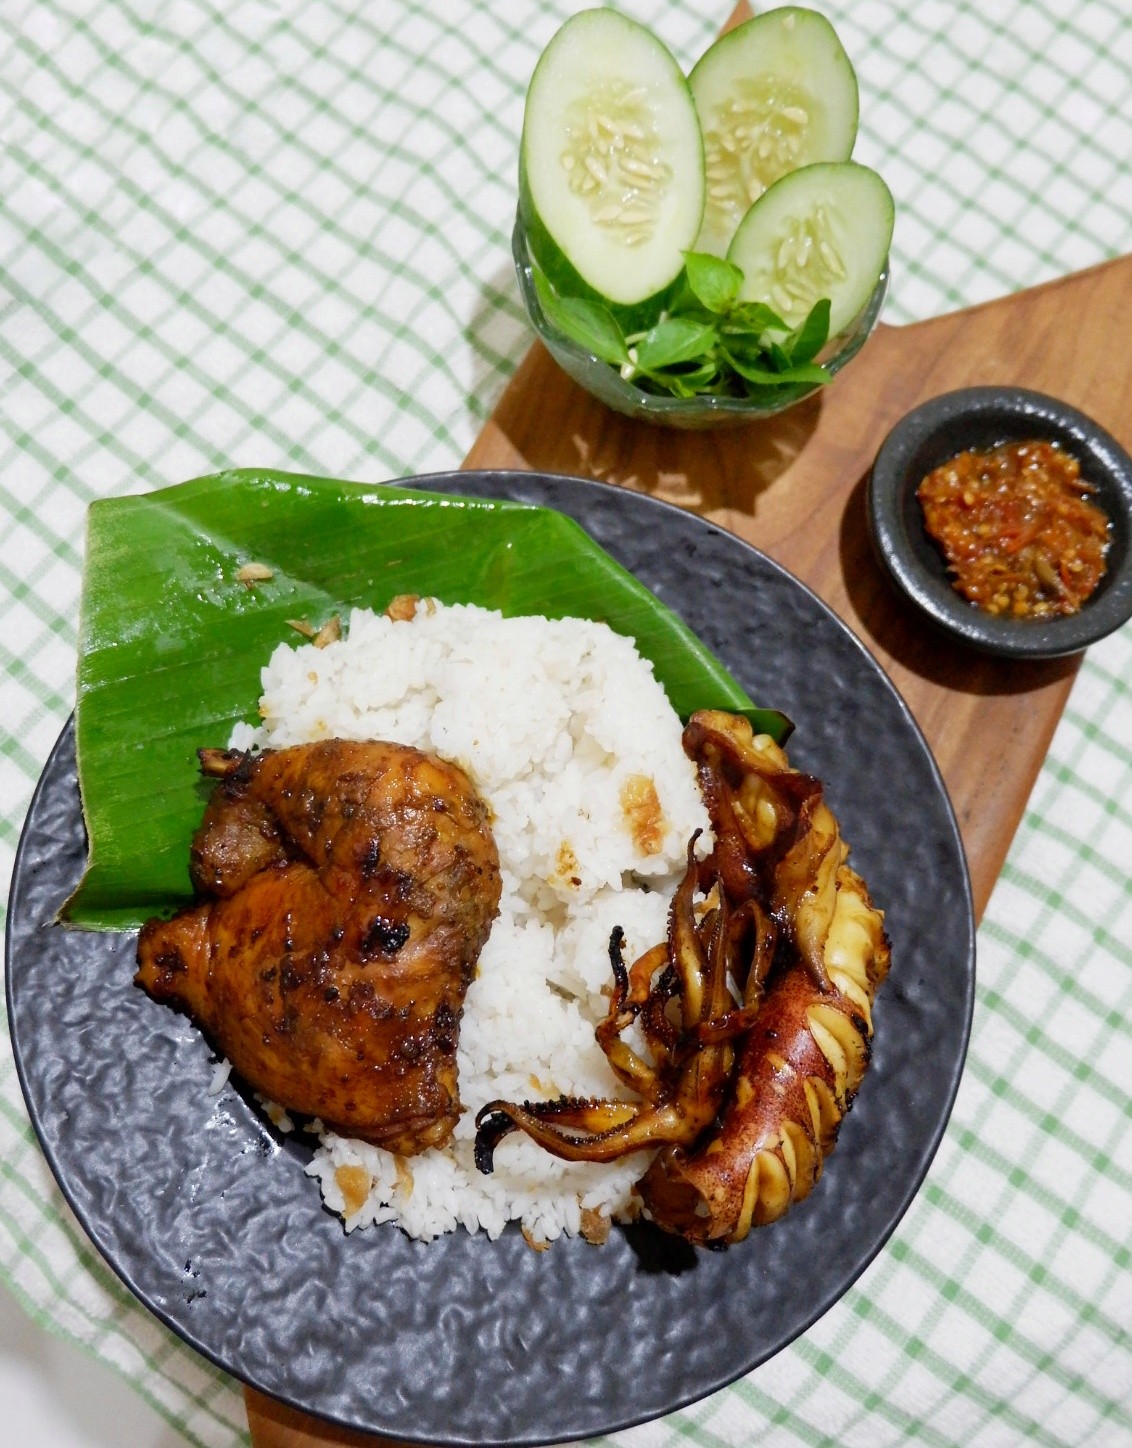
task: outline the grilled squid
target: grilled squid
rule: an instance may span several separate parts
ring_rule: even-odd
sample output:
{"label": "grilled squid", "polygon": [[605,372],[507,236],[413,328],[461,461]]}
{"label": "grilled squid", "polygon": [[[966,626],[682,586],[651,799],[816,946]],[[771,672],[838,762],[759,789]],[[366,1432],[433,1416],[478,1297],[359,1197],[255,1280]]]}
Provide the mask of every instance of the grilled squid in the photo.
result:
{"label": "grilled squid", "polygon": [[[689,843],[687,871],[670,907],[667,939],[626,968],[616,930],[609,949],[614,979],[608,1014],[595,1033],[617,1077],[639,1095],[639,1101],[491,1102],[477,1117],[477,1164],[490,1172],[495,1145],[510,1131],[520,1129],[553,1154],[568,1160],[608,1161],[644,1147],[660,1147],[638,1188],[646,1213],[657,1225],[697,1243],[716,1247],[739,1241],[754,1227],[774,1220],[811,1192],[869,1062],[874,995],[890,964],[882,913],[873,906],[863,880],[846,864],[847,850],[818,780],[790,768],[784,752],[766,736],[755,736],[745,718],[704,710],[688,721],[683,746],[695,763],[714,834],[713,849],[701,860]],[[647,1049],[641,1054],[621,1038],[634,1021]]]}

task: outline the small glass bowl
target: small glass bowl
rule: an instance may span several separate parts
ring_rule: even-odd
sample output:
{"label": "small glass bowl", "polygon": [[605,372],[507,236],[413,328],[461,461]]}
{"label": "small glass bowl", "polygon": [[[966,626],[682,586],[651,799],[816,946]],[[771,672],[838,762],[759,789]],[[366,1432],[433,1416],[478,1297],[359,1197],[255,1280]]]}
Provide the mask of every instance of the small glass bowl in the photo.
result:
{"label": "small glass bowl", "polygon": [[[563,371],[589,393],[622,415],[669,427],[700,430],[769,417],[797,404],[827,384],[803,384],[782,388],[781,400],[769,404],[739,397],[701,395],[688,399],[648,392],[622,378],[617,368],[591,353],[556,329],[545,315],[536,290],[525,229],[521,216],[517,216],[511,242],[522,299],[536,333]],[[847,330],[829,342],[818,360],[834,375],[856,355],[876,325],[887,291],[888,271],[886,266],[866,306]]]}

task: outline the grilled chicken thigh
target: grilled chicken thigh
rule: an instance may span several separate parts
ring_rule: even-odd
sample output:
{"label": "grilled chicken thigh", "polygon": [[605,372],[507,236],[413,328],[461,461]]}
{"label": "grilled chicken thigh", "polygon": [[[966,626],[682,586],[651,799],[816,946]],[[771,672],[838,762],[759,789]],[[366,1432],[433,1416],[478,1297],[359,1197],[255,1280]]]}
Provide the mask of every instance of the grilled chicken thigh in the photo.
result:
{"label": "grilled chicken thigh", "polygon": [[394,744],[328,741],[253,755],[202,749],[202,770],[221,778],[192,845],[191,875],[204,900],[167,921],[150,921],[139,934],[137,980],[154,998],[183,1009],[202,1027],[247,1082],[276,1103],[322,1119],[327,1126],[407,1155],[446,1142],[459,1114],[455,1049],[464,995],[497,911],[501,888],[498,857],[485,805],[461,769],[415,749]]}

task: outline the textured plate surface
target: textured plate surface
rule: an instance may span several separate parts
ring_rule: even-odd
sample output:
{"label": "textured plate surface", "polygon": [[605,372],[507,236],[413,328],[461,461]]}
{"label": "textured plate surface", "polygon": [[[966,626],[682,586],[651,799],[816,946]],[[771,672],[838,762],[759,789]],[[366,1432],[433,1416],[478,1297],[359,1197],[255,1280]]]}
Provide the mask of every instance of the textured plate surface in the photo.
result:
{"label": "textured plate surface", "polygon": [[974,997],[974,922],[957,825],[933,761],[904,705],[869,655],[826,607],[779,567],[729,534],[663,503],[599,484],[526,473],[465,474],[427,479],[435,490],[510,497],[563,509],[685,619],[756,699],[784,709],[796,723],[791,762],[822,777],[857,866],[886,912],[894,965],[877,1003],[874,1060],[818,1189],[785,1218],[724,1253],[698,1252],[645,1226],[615,1232],[601,1250],[573,1240],[535,1254],[513,1230],[494,1243],[461,1232],[424,1246],[386,1226],[346,1236],[302,1170],[309,1148],[276,1135],[232,1085],[210,1097],[211,1052],[193,1026],[132,986],[135,937],[65,931],[52,920],[82,872],[85,846],[70,724],[61,736],[33,802],[17,862],[8,925],[8,1002],[17,1064],[36,1131],[65,1194],[99,1250],[132,1290],[189,1343],[234,1375],[291,1404],[358,1429],[452,1445],[536,1444],[594,1435],[662,1414],[724,1385],[779,1350],[837,1300],[878,1251],[909,1204],[936,1150],[959,1083]]}

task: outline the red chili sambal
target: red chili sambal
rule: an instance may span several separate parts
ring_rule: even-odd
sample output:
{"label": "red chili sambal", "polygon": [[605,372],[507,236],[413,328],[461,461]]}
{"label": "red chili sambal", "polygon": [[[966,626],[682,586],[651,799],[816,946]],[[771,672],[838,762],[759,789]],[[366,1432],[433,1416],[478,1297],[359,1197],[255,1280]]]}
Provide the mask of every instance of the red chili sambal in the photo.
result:
{"label": "red chili sambal", "polygon": [[1023,619],[1038,619],[1077,613],[1104,576],[1111,529],[1107,515],[1089,498],[1097,489],[1081,478],[1079,460],[1056,444],[1038,439],[1007,443],[986,451],[971,450],[961,453],[925,476],[916,492],[924,512],[926,530],[938,546],[953,577],[954,587],[967,599],[990,614]]}

